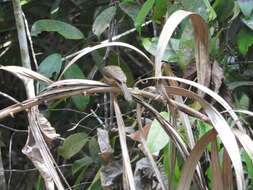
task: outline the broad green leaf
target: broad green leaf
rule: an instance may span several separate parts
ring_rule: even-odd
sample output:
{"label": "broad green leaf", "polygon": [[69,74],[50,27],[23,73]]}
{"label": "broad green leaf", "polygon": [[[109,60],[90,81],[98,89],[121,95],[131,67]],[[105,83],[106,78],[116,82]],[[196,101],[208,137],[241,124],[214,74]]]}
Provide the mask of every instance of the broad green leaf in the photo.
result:
{"label": "broad green leaf", "polygon": [[80,190],[79,184],[81,183],[81,180],[82,182],[85,176],[85,174],[86,168],[84,168],[81,172],[76,179],[74,183],[73,190]]}
{"label": "broad green leaf", "polygon": [[205,4],[207,8],[208,14],[208,21],[211,21],[216,19],[217,15],[215,11],[211,5],[210,4],[209,0],[203,0],[203,1]]}
{"label": "broad green leaf", "polygon": [[91,157],[95,163],[100,161],[101,160],[99,155],[100,151],[99,146],[97,140],[93,137],[89,142],[89,152]]}
{"label": "broad green leaf", "polygon": [[140,9],[140,7],[137,3],[123,2],[119,4],[119,7],[134,21],[137,16]]}
{"label": "broad green leaf", "polygon": [[249,47],[253,45],[253,31],[251,31],[245,28],[244,28],[240,30],[237,40],[237,44],[239,48],[240,53],[245,56],[247,54]]}
{"label": "broad green leaf", "polygon": [[42,19],[37,21],[32,25],[31,34],[33,36],[39,36],[37,35],[44,31],[51,32],[57,32],[63,36],[67,39],[72,39],[76,40],[79,39],[83,39],[84,37],[81,31],[79,30],[75,27],[69,24],[56,20],[46,19]]}
{"label": "broad green leaf", "polygon": [[242,18],[242,20],[252,31],[253,29],[253,14],[251,17],[246,19],[247,18]]}
{"label": "broad green leaf", "polygon": [[206,20],[208,19],[208,9],[207,9],[205,4],[203,0],[190,0],[192,1],[186,0],[182,0],[180,1],[183,6],[184,9],[190,11],[197,13],[200,15]]}
{"label": "broad green leaf", "polygon": [[223,22],[224,21],[229,17],[233,15],[234,1],[235,0],[229,0],[223,1],[225,0],[220,0],[219,3],[215,4],[218,6],[212,6],[215,7],[215,10],[217,14],[219,20]]}
{"label": "broad green leaf", "polygon": [[250,104],[250,100],[249,96],[245,93],[241,93],[243,94],[238,98],[236,98],[236,107],[242,109],[248,110]]}
{"label": "broad green leaf", "polygon": [[154,8],[154,11],[152,19],[154,20],[158,20],[159,19],[166,14],[167,8],[168,7],[167,4],[167,0],[156,0]]}
{"label": "broad green leaf", "polygon": [[[164,55],[163,60],[170,61],[177,61],[177,53],[179,49],[179,40],[177,39],[171,39],[170,41],[170,45],[168,45],[165,51]],[[142,44],[146,50],[147,51],[154,56],[156,55],[157,44],[158,42],[158,38],[154,37],[155,38],[142,38],[141,40]]]}
{"label": "broad green leaf", "polygon": [[84,167],[88,166],[93,163],[93,159],[92,158],[88,156],[84,156],[83,158],[75,161],[72,167],[72,173],[73,175],[77,172]]}
{"label": "broad green leaf", "polygon": [[195,47],[194,34],[192,25],[189,23],[187,23],[184,28],[180,39],[179,46],[178,56],[179,60],[179,66],[182,71],[185,66],[185,64],[189,63],[195,56]]}
{"label": "broad green leaf", "polygon": [[53,75],[54,73],[57,77],[60,72],[62,65],[62,56],[60,54],[54,53],[56,54],[52,54],[45,58],[40,64],[38,70],[39,73],[49,78],[51,78]]}
{"label": "broad green leaf", "polygon": [[[85,79],[85,77],[83,73],[79,67],[75,64],[74,64],[64,73],[64,77],[68,79]],[[86,107],[89,102],[90,99],[88,95],[84,96],[72,96],[71,99],[78,110],[83,111],[84,111]]]}
{"label": "broad green leaf", "polygon": [[70,158],[80,151],[87,142],[88,141],[88,137],[86,133],[77,133],[72,135],[71,135],[64,140],[63,145],[59,147],[59,154],[65,158],[65,159],[69,159]]}
{"label": "broad green leaf", "polygon": [[249,17],[250,17],[253,9],[253,0],[238,0],[238,3],[242,12],[244,15],[244,16]]}
{"label": "broad green leaf", "polygon": [[136,18],[135,19],[135,23],[134,21],[135,27],[140,33],[141,26],[143,23],[146,17],[153,6],[153,5],[155,1],[156,0],[147,0],[143,5]]}
{"label": "broad green leaf", "polygon": [[96,18],[94,24],[93,22],[92,30],[95,35],[100,36],[106,29],[107,28],[108,28],[111,21],[114,17],[116,13],[116,7],[112,6],[113,7],[110,7],[101,12]]}
{"label": "broad green leaf", "polygon": [[99,170],[96,175],[93,179],[91,184],[88,188],[88,190],[102,190],[101,182],[100,177],[100,170]]}
{"label": "broad green leaf", "polygon": [[[159,122],[156,120],[155,119],[152,123],[151,127],[148,134],[147,141],[147,145],[151,153],[158,155],[160,151],[161,150],[168,144],[169,140],[169,138],[167,134],[161,126]],[[165,119],[169,119],[169,116],[167,112],[162,112],[160,113]]]}

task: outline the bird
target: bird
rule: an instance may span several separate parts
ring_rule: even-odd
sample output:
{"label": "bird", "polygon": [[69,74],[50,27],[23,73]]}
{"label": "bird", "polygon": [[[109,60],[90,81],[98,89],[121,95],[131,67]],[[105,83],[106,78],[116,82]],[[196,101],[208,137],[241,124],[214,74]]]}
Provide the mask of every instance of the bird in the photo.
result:
{"label": "bird", "polygon": [[104,67],[103,66],[102,73],[106,81],[110,84],[115,84],[121,89],[125,99],[129,102],[132,102],[132,97],[128,89],[126,84],[127,80],[127,78],[125,74],[119,66],[113,65],[109,65]]}

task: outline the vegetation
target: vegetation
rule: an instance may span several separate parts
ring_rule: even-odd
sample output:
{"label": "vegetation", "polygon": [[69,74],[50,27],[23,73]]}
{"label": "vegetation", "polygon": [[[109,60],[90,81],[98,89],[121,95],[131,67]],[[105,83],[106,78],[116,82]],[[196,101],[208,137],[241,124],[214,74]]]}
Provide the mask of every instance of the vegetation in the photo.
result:
{"label": "vegetation", "polygon": [[[178,190],[197,189],[242,190],[253,189],[253,142],[252,137],[253,57],[253,0],[191,0],[115,0],[72,0],[68,1],[4,0],[0,3],[0,128],[0,189],[67,189],[85,189],[92,190],[107,189]],[[108,65],[115,65],[122,70],[108,76],[104,77],[104,68]],[[126,81],[131,96],[124,98],[121,85]]]}

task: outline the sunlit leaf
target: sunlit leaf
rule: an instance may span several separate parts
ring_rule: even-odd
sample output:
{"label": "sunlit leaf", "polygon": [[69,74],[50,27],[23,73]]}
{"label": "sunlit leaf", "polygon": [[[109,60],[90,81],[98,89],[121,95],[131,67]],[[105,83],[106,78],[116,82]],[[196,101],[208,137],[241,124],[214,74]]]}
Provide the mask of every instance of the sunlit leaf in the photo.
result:
{"label": "sunlit leaf", "polygon": [[[85,77],[83,73],[79,67],[75,64],[74,64],[64,73],[64,77],[68,79],[85,79]],[[84,111],[86,107],[89,102],[90,99],[88,95],[84,95],[86,96],[71,96],[71,98],[73,102],[78,109],[78,110],[83,111]]]}
{"label": "sunlit leaf", "polygon": [[143,5],[136,18],[135,19],[135,23],[134,23],[137,30],[140,31],[141,27],[141,25],[144,21],[146,17],[151,9],[155,1],[156,0],[147,0]]}
{"label": "sunlit leaf", "polygon": [[57,32],[63,36],[67,39],[75,39],[75,40],[84,38],[82,32],[75,27],[71,25],[57,20],[46,19],[42,19],[37,21],[32,25],[31,34],[33,36],[38,36],[41,32],[45,31],[50,32]]}
{"label": "sunlit leaf", "polygon": [[60,72],[62,65],[62,56],[60,54],[54,53],[56,54],[52,54],[45,58],[40,64],[38,70],[39,73],[49,78],[51,78],[53,75],[54,73],[57,77]]}
{"label": "sunlit leaf", "polygon": [[253,14],[251,17],[246,19],[247,18],[242,18],[242,20],[252,31],[253,29]]}
{"label": "sunlit leaf", "polygon": [[[159,122],[156,120],[155,119],[152,123],[147,139],[147,145],[151,153],[156,154],[156,155],[160,153],[158,152],[165,147],[169,141],[169,138],[167,134],[161,126]],[[167,112],[161,112],[161,115],[166,119],[170,118],[169,117]]]}
{"label": "sunlit leaf", "polygon": [[[177,53],[179,50],[179,40],[177,39],[171,39],[170,43],[171,44],[167,46],[163,57],[162,59],[168,61],[176,61],[177,59]],[[147,51],[152,55],[155,56],[156,54],[157,45],[158,41],[158,38],[142,38],[141,43],[142,41],[142,44],[146,50]]]}
{"label": "sunlit leaf", "polygon": [[154,11],[152,19],[155,20],[159,19],[160,18],[166,14],[167,9],[168,5],[167,7],[167,1],[165,0],[156,0],[154,8]]}
{"label": "sunlit leaf", "polygon": [[71,135],[67,138],[64,141],[63,145],[59,147],[59,154],[65,158],[65,159],[69,159],[70,158],[80,151],[87,142],[88,141],[88,137],[86,133],[78,133]]}
{"label": "sunlit leaf", "polygon": [[240,53],[245,56],[247,54],[249,47],[253,45],[253,32],[245,28],[242,28],[239,33],[237,40],[237,44],[239,48]]}
{"label": "sunlit leaf", "polygon": [[244,15],[244,16],[249,17],[251,15],[253,8],[253,0],[238,0],[238,3],[242,12]]}
{"label": "sunlit leaf", "polygon": [[113,7],[110,7],[101,12],[96,18],[94,24],[93,22],[92,30],[95,35],[99,36],[108,28],[111,21],[115,15],[116,13],[116,7],[112,6]]}

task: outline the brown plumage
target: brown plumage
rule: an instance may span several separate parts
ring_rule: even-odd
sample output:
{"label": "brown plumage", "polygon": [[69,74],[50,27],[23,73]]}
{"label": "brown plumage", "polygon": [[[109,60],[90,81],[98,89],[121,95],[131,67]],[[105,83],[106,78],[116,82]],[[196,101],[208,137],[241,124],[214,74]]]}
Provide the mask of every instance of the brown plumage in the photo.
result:
{"label": "brown plumage", "polygon": [[122,91],[124,96],[127,101],[132,101],[132,97],[128,89],[126,84],[127,78],[125,74],[119,66],[113,65],[108,65],[110,66],[105,66],[102,73],[107,82],[111,84],[115,84],[116,83]]}

